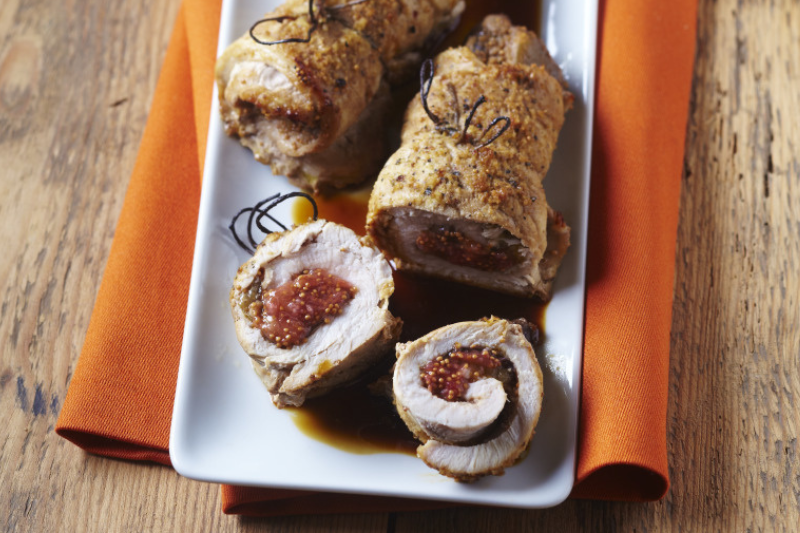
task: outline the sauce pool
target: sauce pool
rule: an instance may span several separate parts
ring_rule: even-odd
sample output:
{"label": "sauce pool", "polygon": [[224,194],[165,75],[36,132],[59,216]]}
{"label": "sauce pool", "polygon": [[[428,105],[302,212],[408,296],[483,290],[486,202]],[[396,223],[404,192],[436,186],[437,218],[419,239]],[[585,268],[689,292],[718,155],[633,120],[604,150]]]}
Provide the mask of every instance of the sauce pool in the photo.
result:
{"label": "sauce pool", "polygon": [[[339,223],[351,229],[361,236],[365,235],[365,224],[368,208],[368,204],[371,188],[361,190],[340,193],[335,196],[329,197],[314,195],[314,199],[317,204],[319,218]],[[297,226],[313,219],[313,208],[310,202],[301,198],[297,198],[292,205],[292,222]]]}
{"label": "sauce pool", "polygon": [[[324,396],[306,401],[301,408],[288,408],[295,424],[305,435],[341,450],[356,454],[397,453],[415,455],[418,443],[397,414],[394,406],[388,398],[374,394],[368,390],[369,378],[355,385],[337,390]],[[447,281],[394,271],[395,291],[390,300],[390,311],[404,320],[401,342],[414,340],[437,328],[457,322],[475,320],[492,315],[508,319],[524,318],[538,327],[540,332],[544,332],[546,304]],[[320,217],[349,227],[360,234],[364,234],[369,192],[339,194],[333,197],[315,199],[318,203]],[[308,201],[299,198],[292,206],[293,222],[297,224],[306,223],[313,213]],[[389,353],[383,371],[388,374],[395,354]]]}
{"label": "sauce pool", "polygon": [[419,444],[397,414],[390,399],[371,393],[364,382],[333,391],[321,397],[308,400],[299,408],[287,408],[296,426],[306,435],[341,450],[355,454],[396,453],[416,455],[416,449]]}

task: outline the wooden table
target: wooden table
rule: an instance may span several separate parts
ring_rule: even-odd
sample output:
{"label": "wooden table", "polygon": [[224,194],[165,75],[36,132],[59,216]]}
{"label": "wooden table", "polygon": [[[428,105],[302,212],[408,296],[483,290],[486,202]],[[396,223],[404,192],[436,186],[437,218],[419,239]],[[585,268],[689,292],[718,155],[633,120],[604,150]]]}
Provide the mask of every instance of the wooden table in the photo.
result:
{"label": "wooden table", "polygon": [[697,55],[689,121],[677,248],[668,426],[672,489],[660,503],[642,504],[571,501],[548,511],[462,509],[433,512],[253,520],[221,515],[218,487],[182,479],[170,469],[91,457],[55,435],[53,428],[83,341],[179,0],[1,1],[0,10],[0,218],[4,229],[0,257],[0,343],[0,413],[4,427],[0,457],[0,525],[7,531],[356,531],[423,532],[446,531],[660,531],[793,531],[800,527],[800,408],[800,238],[800,1],[700,0]]}

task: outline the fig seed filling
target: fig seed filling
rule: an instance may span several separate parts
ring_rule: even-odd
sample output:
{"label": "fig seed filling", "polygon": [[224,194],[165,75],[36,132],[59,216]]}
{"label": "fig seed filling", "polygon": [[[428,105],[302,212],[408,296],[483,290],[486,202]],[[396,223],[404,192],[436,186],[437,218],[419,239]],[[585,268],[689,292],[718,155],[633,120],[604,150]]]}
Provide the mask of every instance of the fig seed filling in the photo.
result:
{"label": "fig seed filling", "polygon": [[425,387],[434,395],[447,401],[463,401],[470,383],[486,377],[494,377],[504,382],[509,380],[497,350],[474,345],[466,348],[457,343],[448,354],[439,356],[432,360],[422,367],[420,376]]}
{"label": "fig seed filling", "polygon": [[503,248],[479,243],[456,230],[443,227],[436,227],[421,231],[416,240],[416,247],[424,253],[433,255],[456,265],[469,267],[490,272],[502,272],[519,263],[519,258],[511,246]]}
{"label": "fig seed filling", "polygon": [[276,288],[261,293],[251,305],[254,326],[259,327],[264,338],[274,343],[280,348],[288,348],[304,344],[316,328],[324,323],[329,323],[344,311],[345,307],[356,296],[357,288],[345,280],[321,268],[304,270],[289,281]]}

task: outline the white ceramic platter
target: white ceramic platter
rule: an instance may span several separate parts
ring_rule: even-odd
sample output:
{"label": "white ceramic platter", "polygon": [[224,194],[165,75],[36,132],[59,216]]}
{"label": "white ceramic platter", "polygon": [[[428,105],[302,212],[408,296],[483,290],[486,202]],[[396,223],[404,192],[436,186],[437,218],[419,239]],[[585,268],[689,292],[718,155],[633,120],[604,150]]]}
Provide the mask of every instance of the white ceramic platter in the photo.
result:
{"label": "white ceramic platter", "polygon": [[[472,484],[461,484],[439,475],[411,455],[395,453],[353,454],[302,434],[288,412],[276,409],[237,341],[228,304],[228,293],[236,270],[248,257],[235,243],[227,229],[233,214],[276,192],[296,190],[283,178],[269,175],[269,169],[254,161],[251,153],[224,135],[215,104],[211,119],[188,307],[171,430],[170,453],[174,467],[183,476],[205,481],[245,485],[421,498],[529,508],[554,506],[568,497],[574,482],[583,333],[586,235],[594,87],[597,10],[596,0],[543,0],[540,34],[564,71],[577,100],[569,113],[545,184],[550,205],[561,212],[572,228],[572,244],[557,278],[553,298],[546,311],[546,338],[537,352],[545,377],[545,397],[542,415],[528,457],[501,477],[489,477]],[[276,5],[277,1],[225,0],[222,11],[219,52],[247,30],[252,23]],[[289,205],[273,213],[280,219],[291,221]]]}

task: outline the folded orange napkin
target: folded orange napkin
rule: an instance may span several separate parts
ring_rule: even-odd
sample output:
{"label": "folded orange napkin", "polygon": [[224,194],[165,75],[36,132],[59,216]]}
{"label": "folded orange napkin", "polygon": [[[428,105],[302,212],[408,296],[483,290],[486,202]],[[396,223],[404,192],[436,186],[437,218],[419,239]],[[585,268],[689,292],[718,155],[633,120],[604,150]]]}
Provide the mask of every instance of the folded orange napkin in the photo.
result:
{"label": "folded orange napkin", "polygon": [[[675,243],[684,139],[694,52],[696,0],[600,0],[600,28],[587,273],[585,348],[575,498],[656,500],[668,489],[666,430],[669,344]],[[85,341],[55,431],[93,454],[170,464],[168,449],[170,424],[190,274],[212,87],[221,0],[185,0],[178,16]],[[223,486],[224,512],[259,515],[415,510],[444,506],[441,502]]]}

